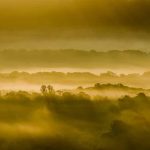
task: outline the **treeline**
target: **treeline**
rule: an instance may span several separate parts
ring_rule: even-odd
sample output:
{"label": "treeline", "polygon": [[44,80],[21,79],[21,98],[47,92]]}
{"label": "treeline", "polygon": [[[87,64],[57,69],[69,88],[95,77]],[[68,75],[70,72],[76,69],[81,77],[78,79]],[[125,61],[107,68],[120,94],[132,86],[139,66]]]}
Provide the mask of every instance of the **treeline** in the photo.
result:
{"label": "treeline", "polygon": [[60,149],[64,150],[68,149],[73,150],[114,150],[118,149],[123,150],[130,150],[134,149],[139,150],[150,150],[150,145],[149,141],[150,133],[150,120],[149,116],[150,112],[150,97],[146,96],[145,94],[141,93],[134,97],[125,96],[115,101],[110,99],[91,99],[90,96],[84,93],[74,94],[67,92],[59,94],[48,92],[46,94],[42,93],[30,93],[19,91],[21,92],[11,92],[0,96],[0,145],[0,150],[6,150],[11,149],[16,150],[20,149],[23,150],[38,150],[36,149],[45,150],[49,149],[56,150]]}
{"label": "treeline", "polygon": [[67,49],[69,50],[13,50],[9,49],[11,50],[1,50],[0,53],[0,67],[1,69],[22,68],[37,68],[37,66],[40,68],[52,68],[59,67],[80,68],[115,68],[130,67],[145,68],[149,68],[150,58],[150,53],[146,53],[141,51],[128,50],[124,51],[120,51],[116,50],[107,52],[100,52],[93,50],[89,51],[77,50]]}
{"label": "treeline", "polygon": [[50,85],[42,85],[40,89],[41,93],[44,95],[55,94],[62,95],[66,92],[74,94],[81,94],[85,95],[90,98],[95,100],[95,99],[99,98],[97,99],[103,98],[115,100],[118,98],[123,97],[126,95],[132,96],[132,97],[138,94],[138,93],[142,93],[148,95],[150,95],[150,90],[148,89],[139,88],[131,87],[126,86],[122,84],[113,84],[107,83],[109,84],[103,84],[97,83],[93,86],[89,87],[85,87],[85,88],[81,86],[78,87],[73,89],[64,89],[56,90]]}
{"label": "treeline", "polygon": [[85,88],[79,87],[78,86],[77,91],[82,92],[84,92],[90,95],[94,95],[111,98],[115,97],[115,98],[119,97],[118,98],[123,96],[126,95],[134,96],[139,93],[141,92],[146,94],[149,95],[150,95],[150,90],[148,89],[139,88],[131,87],[126,86],[122,84],[113,84],[107,83],[109,84],[104,84],[96,83],[93,87],[89,87]]}
{"label": "treeline", "polygon": [[3,83],[8,83],[21,82],[33,84],[53,84],[80,85],[87,85],[97,83],[108,84],[106,83],[114,84],[121,83],[129,86],[146,88],[150,88],[150,72],[146,72],[142,74],[122,74],[118,75],[112,72],[100,73],[102,74],[98,75],[86,72],[82,73],[83,72],[66,73],[60,72],[42,72],[32,73],[24,72],[20,72],[14,71],[16,72],[6,73],[0,73],[0,82]]}

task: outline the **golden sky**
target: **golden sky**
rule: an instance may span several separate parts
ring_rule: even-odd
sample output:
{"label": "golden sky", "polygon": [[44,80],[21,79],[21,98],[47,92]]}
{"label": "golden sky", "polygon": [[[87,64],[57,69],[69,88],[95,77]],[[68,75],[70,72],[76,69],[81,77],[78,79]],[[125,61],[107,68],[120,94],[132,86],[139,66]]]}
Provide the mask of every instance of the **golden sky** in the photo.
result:
{"label": "golden sky", "polygon": [[47,25],[47,26],[51,25],[56,26],[64,26],[68,27],[73,26],[81,27],[88,26],[94,27],[107,26],[123,26],[127,28],[133,27],[137,29],[141,29],[149,26],[150,22],[149,16],[150,12],[150,0],[0,0],[0,17],[1,25],[7,26],[11,26],[25,27],[25,25],[32,26],[36,24],[37,27],[43,26]]}
{"label": "golden sky", "polygon": [[150,0],[0,0],[0,39],[4,37],[7,39],[7,37],[16,37],[20,40],[21,38],[25,40],[29,37],[32,38],[48,38],[79,38],[77,39],[90,38],[115,39],[126,38],[130,37],[147,39],[149,38],[150,24],[150,16],[149,18],[150,10]]}

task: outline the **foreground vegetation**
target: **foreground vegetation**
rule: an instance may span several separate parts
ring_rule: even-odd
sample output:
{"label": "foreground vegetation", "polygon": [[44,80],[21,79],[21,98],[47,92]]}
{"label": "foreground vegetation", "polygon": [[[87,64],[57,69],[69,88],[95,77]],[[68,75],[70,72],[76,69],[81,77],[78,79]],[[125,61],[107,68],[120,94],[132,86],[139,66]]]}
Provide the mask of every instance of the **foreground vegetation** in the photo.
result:
{"label": "foreground vegetation", "polygon": [[54,91],[50,86],[45,93],[44,86],[40,88],[42,93],[29,93],[21,91],[17,92],[10,92],[0,96],[0,149],[3,150],[46,150],[50,149],[55,150],[114,150],[118,149],[121,150],[150,150],[150,145],[149,141],[150,135],[150,120],[149,116],[150,114],[150,97],[146,96],[145,94],[141,93],[134,97],[125,96],[121,98],[114,100],[106,98],[99,98],[101,97],[91,98],[90,96],[83,92],[76,94],[66,92]]}

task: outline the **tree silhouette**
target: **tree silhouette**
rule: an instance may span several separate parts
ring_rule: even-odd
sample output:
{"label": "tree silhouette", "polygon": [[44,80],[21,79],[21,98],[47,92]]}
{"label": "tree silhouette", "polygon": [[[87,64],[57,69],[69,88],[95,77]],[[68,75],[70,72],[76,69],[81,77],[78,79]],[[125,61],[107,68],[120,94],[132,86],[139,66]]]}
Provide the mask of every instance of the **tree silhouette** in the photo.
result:
{"label": "tree silhouette", "polygon": [[41,89],[42,94],[48,93],[47,92],[47,90],[46,85],[42,85],[40,91]]}
{"label": "tree silhouette", "polygon": [[53,86],[49,85],[47,87],[49,94],[53,94],[54,93],[54,89]]}
{"label": "tree silhouette", "polygon": [[97,83],[93,86],[96,88],[100,88],[101,86],[101,84],[99,83]]}

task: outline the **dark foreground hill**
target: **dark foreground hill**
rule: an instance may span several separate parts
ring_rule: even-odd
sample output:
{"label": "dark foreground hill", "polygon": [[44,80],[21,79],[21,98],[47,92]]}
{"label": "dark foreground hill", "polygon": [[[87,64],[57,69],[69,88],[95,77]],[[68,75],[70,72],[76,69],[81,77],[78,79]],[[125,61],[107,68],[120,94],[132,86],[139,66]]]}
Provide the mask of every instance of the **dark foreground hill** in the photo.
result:
{"label": "dark foreground hill", "polygon": [[115,101],[108,99],[91,99],[89,96],[82,93],[78,94],[64,93],[60,95],[53,93],[42,94],[36,93],[31,94],[26,92],[11,92],[0,96],[0,149],[3,150],[70,150],[117,150],[115,149],[124,150],[150,150],[150,145],[149,141],[150,133],[150,97],[146,96],[145,94],[141,93],[134,97],[126,96]]}

